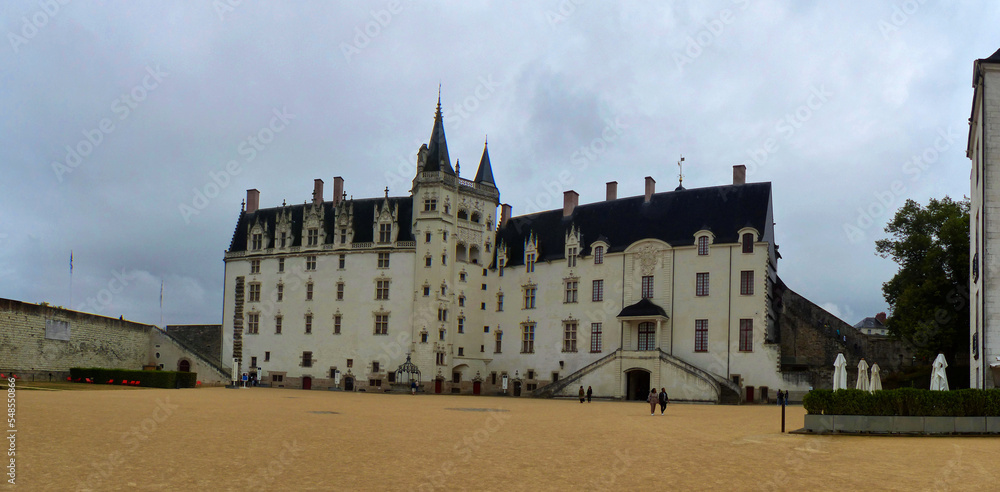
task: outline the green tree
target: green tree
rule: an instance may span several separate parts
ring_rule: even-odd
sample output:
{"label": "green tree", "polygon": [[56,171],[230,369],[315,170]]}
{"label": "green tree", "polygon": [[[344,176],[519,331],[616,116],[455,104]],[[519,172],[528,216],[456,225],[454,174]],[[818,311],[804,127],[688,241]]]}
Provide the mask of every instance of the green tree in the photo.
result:
{"label": "green tree", "polygon": [[941,351],[951,361],[955,361],[955,355],[968,354],[969,342],[969,216],[970,200],[955,201],[946,196],[943,200],[931,199],[926,207],[908,199],[885,228],[890,237],[876,241],[876,253],[883,258],[890,258],[901,267],[893,278],[883,284],[883,294],[890,307],[891,316],[886,323],[889,331],[914,345],[922,356],[932,356]]}

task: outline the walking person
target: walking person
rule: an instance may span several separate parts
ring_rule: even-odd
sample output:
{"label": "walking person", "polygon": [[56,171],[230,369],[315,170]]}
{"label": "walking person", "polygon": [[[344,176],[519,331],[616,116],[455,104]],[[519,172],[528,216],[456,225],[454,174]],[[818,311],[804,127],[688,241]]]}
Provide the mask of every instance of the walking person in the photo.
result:
{"label": "walking person", "polygon": [[655,415],[655,411],[658,401],[658,397],[655,388],[651,388],[650,392],[647,398],[647,402],[651,405],[651,416]]}
{"label": "walking person", "polygon": [[661,387],[661,391],[658,396],[659,406],[660,404],[661,415],[663,415],[668,402],[668,395],[664,388]]}
{"label": "walking person", "polygon": [[417,386],[415,380],[411,380],[411,386],[410,384],[411,390],[411,394],[414,395],[415,395],[417,390]]}
{"label": "walking person", "polygon": [[587,402],[590,403],[592,398],[592,392],[593,394],[592,387],[590,386],[588,386],[586,394]]}
{"label": "walking person", "polygon": [[585,392],[583,387],[582,384],[579,388],[579,393],[580,404],[584,403],[585,399]]}

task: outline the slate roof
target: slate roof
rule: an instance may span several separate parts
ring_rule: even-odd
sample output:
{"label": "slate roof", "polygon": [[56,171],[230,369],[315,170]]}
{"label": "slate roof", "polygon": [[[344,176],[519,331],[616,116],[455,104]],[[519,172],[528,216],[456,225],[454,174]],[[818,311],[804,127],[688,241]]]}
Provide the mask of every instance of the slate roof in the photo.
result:
{"label": "slate roof", "polygon": [[663,308],[657,305],[647,298],[644,298],[638,302],[624,308],[617,316],[618,318],[629,317],[651,317],[660,316],[665,318],[669,318]]}
{"label": "slate roof", "polygon": [[600,238],[609,244],[608,252],[621,252],[634,242],[648,238],[660,239],[674,246],[693,245],[696,231],[704,229],[713,232],[717,243],[738,243],[738,231],[745,227],[753,227],[762,235],[771,229],[767,221],[771,195],[771,182],[688,189],[654,194],[649,203],[644,203],[644,195],[586,204],[578,205],[569,217],[564,217],[562,208],[513,218],[497,231],[497,245],[505,244],[507,249],[507,266],[523,265],[524,242],[532,232],[538,240],[539,261],[549,261],[564,258],[566,234],[572,224],[581,231],[583,247],[579,253],[583,256],[589,255],[592,242]]}
{"label": "slate roof", "polygon": [[[266,224],[269,236],[265,239],[265,248],[275,248],[275,232],[279,213],[285,210],[291,210],[292,246],[301,246],[302,238],[303,218],[307,204],[300,204],[258,210],[252,213],[241,212],[230,246],[229,252],[243,251],[247,250],[247,237],[249,228],[258,218]],[[353,243],[374,242],[373,222],[376,205],[380,206],[386,198],[355,199],[347,200],[346,205],[353,206],[354,221],[353,228]],[[411,228],[412,220],[412,196],[405,197],[389,197],[390,210],[394,210],[397,204],[399,208],[396,225],[399,229],[396,241],[414,241]],[[324,244],[334,244],[336,237],[336,213],[332,202],[323,202],[324,214],[323,228],[326,234]]]}
{"label": "slate roof", "polygon": [[455,176],[456,174],[450,163],[450,157],[448,151],[445,133],[442,118],[440,98],[439,94],[433,129],[428,146],[428,152],[425,164],[423,170],[428,172],[443,171],[447,174]]}
{"label": "slate roof", "polygon": [[989,57],[982,60],[982,61],[990,63],[1000,63],[1000,49],[999,49]]}
{"label": "slate roof", "polygon": [[484,149],[480,164],[475,177],[474,182],[478,183],[487,184],[496,187],[491,166],[488,150],[488,144],[484,144]]}
{"label": "slate roof", "polygon": [[861,321],[854,325],[853,327],[857,329],[884,329],[885,327],[877,318],[873,317],[866,317]]}

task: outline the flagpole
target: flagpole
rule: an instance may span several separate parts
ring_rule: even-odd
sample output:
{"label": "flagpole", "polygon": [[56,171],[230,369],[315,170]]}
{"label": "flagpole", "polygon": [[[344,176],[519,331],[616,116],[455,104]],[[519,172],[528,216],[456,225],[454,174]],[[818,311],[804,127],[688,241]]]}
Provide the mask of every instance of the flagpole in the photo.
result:
{"label": "flagpole", "polygon": [[160,328],[162,329],[166,329],[163,325],[163,286],[164,284],[162,278],[161,280],[160,301]]}
{"label": "flagpole", "polygon": [[73,273],[73,252],[71,249],[70,268],[70,299],[69,306],[67,306],[68,309],[73,310],[73,283],[72,279]]}

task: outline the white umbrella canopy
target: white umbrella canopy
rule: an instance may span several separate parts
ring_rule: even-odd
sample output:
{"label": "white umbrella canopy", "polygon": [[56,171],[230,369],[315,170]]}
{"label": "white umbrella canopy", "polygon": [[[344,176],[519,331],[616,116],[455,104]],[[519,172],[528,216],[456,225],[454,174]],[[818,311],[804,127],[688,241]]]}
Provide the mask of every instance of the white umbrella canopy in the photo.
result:
{"label": "white umbrella canopy", "polygon": [[869,387],[868,366],[867,362],[862,358],[858,365],[858,377],[856,385],[856,389],[865,391],[869,391]]}
{"label": "white umbrella canopy", "polygon": [[930,390],[935,391],[949,391],[949,386],[945,369],[948,367],[944,354],[939,354],[934,361],[931,377]]}
{"label": "white umbrella canopy", "polygon": [[834,365],[833,390],[843,389],[847,389],[847,383],[846,360],[842,353],[838,353]]}
{"label": "white umbrella canopy", "polygon": [[882,390],[882,385],[880,375],[880,369],[877,363],[874,363],[871,367],[871,375],[870,386],[868,390],[871,392]]}

